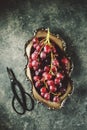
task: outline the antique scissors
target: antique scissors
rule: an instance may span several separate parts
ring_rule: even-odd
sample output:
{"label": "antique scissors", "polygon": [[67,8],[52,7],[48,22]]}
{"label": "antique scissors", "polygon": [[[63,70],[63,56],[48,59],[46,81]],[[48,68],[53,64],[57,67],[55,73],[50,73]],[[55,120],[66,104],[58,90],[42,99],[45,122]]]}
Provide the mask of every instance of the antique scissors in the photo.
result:
{"label": "antique scissors", "polygon": [[[12,102],[12,106],[15,112],[21,115],[23,114],[27,111],[29,111],[33,110],[34,106],[34,101],[30,94],[26,92],[25,91],[23,87],[20,82],[16,79],[15,75],[12,69],[7,67],[7,71],[10,79],[12,91],[14,95],[13,96]],[[18,102],[22,110],[21,111],[17,110],[17,108],[16,101],[18,105]],[[29,100],[29,101],[31,105],[32,106],[28,106],[27,101],[27,96]],[[18,93],[17,88],[20,92],[20,96]],[[29,107],[31,108],[28,108]]]}

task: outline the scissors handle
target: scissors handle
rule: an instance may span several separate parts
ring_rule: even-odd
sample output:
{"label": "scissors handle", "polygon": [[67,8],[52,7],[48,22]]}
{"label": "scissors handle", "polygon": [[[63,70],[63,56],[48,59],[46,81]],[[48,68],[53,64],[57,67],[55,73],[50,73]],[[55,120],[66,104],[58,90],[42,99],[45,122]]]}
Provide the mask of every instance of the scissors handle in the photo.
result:
{"label": "scissors handle", "polygon": [[[12,102],[12,106],[15,112],[21,115],[22,115],[27,111],[25,110],[30,111],[32,111],[34,107],[34,101],[31,96],[27,93],[25,91],[25,97],[27,95],[30,99],[32,103],[31,106],[31,108],[28,108],[27,105],[26,105],[22,103],[21,102],[19,99],[15,99],[18,97],[13,96]],[[15,106],[15,101],[17,100],[19,102],[22,109],[22,111],[18,111]]]}
{"label": "scissors handle", "polygon": [[[29,111],[33,110],[34,106],[34,101],[32,97],[26,92],[25,91],[24,89],[18,81],[15,82],[17,83],[13,82],[12,85],[12,89],[14,96],[13,95],[12,106],[13,108],[16,112],[17,113],[22,115],[23,114],[27,111]],[[15,106],[15,101],[17,101],[21,107],[22,108],[22,112],[17,111],[16,107]],[[27,107],[26,100],[27,96],[26,98],[27,95],[31,103],[31,107],[29,108]],[[17,91],[17,87],[20,91],[20,95],[18,95]]]}

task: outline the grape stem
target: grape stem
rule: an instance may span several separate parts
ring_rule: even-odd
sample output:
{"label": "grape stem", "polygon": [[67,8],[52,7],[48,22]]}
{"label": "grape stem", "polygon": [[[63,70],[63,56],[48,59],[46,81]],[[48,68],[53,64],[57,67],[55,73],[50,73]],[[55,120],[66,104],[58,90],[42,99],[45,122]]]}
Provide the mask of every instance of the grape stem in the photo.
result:
{"label": "grape stem", "polygon": [[47,43],[50,45],[51,45],[50,40],[50,32],[48,27],[47,37],[46,35],[46,41],[44,43],[48,44]]}
{"label": "grape stem", "polygon": [[52,67],[53,55],[52,50],[51,53],[51,60],[50,71],[51,74],[55,74],[52,72]]}
{"label": "grape stem", "polygon": [[[47,37],[46,35],[46,41],[45,39],[44,44],[47,44],[51,46],[49,47],[52,47],[50,40],[50,32],[48,27]],[[51,62],[49,74],[50,73],[54,75],[54,73],[52,71],[52,62],[54,58],[53,56],[54,56],[51,50]],[[39,51],[39,56],[41,52],[44,46],[44,45],[41,47],[40,53]]]}
{"label": "grape stem", "polygon": [[[47,43],[51,46],[52,46],[50,40],[50,32],[48,27],[48,33],[47,34],[45,43]],[[52,69],[52,63],[54,56],[53,58],[53,54],[51,50],[51,62],[50,69],[50,73],[53,74]]]}

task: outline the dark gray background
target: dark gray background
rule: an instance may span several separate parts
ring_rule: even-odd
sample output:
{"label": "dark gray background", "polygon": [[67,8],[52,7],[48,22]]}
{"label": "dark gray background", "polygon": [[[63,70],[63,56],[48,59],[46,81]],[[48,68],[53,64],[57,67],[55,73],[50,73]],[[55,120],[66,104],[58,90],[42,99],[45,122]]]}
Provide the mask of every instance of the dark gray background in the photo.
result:
{"label": "dark gray background", "polygon": [[[77,0],[79,1],[73,0],[32,0],[6,0],[0,1],[0,130],[51,130],[49,129],[56,130],[87,130],[87,2],[83,0]],[[10,82],[6,71],[6,67],[12,67],[17,77],[23,85],[26,90],[30,92],[31,87],[29,83],[26,79],[24,68],[27,62],[24,56],[24,46],[27,41],[33,36],[33,31],[41,27],[50,27],[51,32],[60,34],[62,38],[66,41],[67,45],[67,50],[73,61],[74,65],[74,70],[72,74],[72,78],[74,82],[75,89],[73,94],[67,101],[62,109],[56,111],[48,110],[45,106],[35,103],[35,107],[32,112],[28,112],[22,116],[16,114],[13,110],[11,105],[11,101],[13,96],[10,85]]]}

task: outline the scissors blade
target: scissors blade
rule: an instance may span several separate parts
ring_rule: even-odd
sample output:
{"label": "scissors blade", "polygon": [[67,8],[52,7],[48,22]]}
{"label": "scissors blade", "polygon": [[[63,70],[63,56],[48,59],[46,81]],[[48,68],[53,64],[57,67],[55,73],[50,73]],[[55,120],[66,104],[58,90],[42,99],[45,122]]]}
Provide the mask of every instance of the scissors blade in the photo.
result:
{"label": "scissors blade", "polygon": [[10,79],[10,81],[16,80],[15,74],[14,73],[12,69],[7,67],[7,71]]}

